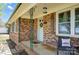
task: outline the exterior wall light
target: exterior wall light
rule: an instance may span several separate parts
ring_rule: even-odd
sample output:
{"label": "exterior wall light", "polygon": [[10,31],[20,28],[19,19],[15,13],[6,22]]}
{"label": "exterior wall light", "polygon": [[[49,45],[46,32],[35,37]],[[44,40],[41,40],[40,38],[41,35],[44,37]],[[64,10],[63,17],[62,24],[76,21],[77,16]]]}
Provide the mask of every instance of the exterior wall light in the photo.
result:
{"label": "exterior wall light", "polygon": [[43,13],[46,14],[47,12],[47,7],[43,7]]}

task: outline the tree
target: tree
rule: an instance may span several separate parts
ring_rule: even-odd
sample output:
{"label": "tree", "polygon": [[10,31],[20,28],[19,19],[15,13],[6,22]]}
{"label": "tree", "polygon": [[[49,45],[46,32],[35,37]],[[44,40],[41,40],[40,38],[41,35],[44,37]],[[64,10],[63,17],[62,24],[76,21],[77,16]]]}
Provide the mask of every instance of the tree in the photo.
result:
{"label": "tree", "polygon": [[3,20],[1,18],[0,20],[0,27],[5,27],[5,24]]}
{"label": "tree", "polygon": [[0,3],[0,16],[4,15],[2,13],[2,11],[6,8],[6,4],[2,3]]}

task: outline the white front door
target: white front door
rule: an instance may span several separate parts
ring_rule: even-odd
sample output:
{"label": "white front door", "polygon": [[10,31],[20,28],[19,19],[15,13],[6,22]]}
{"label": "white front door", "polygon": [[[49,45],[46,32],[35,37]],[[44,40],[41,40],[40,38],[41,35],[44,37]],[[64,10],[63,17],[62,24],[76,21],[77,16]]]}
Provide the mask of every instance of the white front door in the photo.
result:
{"label": "white front door", "polygon": [[42,22],[43,18],[38,18],[38,33],[37,31],[38,35],[37,33],[37,38],[39,41],[43,41],[43,28],[42,24],[44,24]]}

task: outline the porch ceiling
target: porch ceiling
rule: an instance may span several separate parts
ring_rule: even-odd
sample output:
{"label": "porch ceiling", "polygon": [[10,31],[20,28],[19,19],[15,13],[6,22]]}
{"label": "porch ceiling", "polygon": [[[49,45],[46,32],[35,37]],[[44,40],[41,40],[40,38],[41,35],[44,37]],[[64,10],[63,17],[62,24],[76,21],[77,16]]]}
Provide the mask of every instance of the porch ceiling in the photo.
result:
{"label": "porch ceiling", "polygon": [[65,8],[67,8],[71,6],[78,4],[76,3],[46,3],[48,4],[44,3],[37,3],[39,4],[33,3],[22,3],[21,5],[14,14],[8,22],[8,24],[10,24],[14,21],[18,19],[19,17],[26,18],[30,18],[29,11],[30,8],[35,7],[34,16],[34,18],[36,18],[46,15],[46,14],[43,14],[43,7],[47,7],[47,11],[48,13],[47,14],[51,13],[61,10]]}
{"label": "porch ceiling", "polygon": [[[47,11],[48,13],[47,14],[55,12],[61,10],[65,8],[71,7],[72,6],[77,4],[75,3],[46,3],[48,4],[42,3],[44,4],[40,3],[38,4],[37,4],[34,6],[35,8],[34,14],[34,18],[37,18],[45,15],[47,15],[43,13],[43,7],[47,7]],[[20,17],[24,18],[30,18],[29,11],[27,12]]]}
{"label": "porch ceiling", "polygon": [[8,22],[8,24],[10,24],[14,21],[16,20],[25,13],[36,4],[34,3],[22,3],[21,5],[16,11],[13,15]]}

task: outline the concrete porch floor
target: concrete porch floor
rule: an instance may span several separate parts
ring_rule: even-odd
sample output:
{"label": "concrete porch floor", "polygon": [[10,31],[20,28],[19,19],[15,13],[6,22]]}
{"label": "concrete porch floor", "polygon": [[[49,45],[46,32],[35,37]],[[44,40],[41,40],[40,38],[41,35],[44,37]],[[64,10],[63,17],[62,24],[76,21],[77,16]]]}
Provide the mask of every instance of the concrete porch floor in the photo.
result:
{"label": "concrete porch floor", "polygon": [[57,55],[57,50],[53,48],[52,49],[49,47],[47,47],[47,46],[40,43],[41,44],[33,44],[33,50],[30,50],[30,41],[22,41],[21,43],[21,47],[24,48],[24,49],[28,54],[33,55]]}

